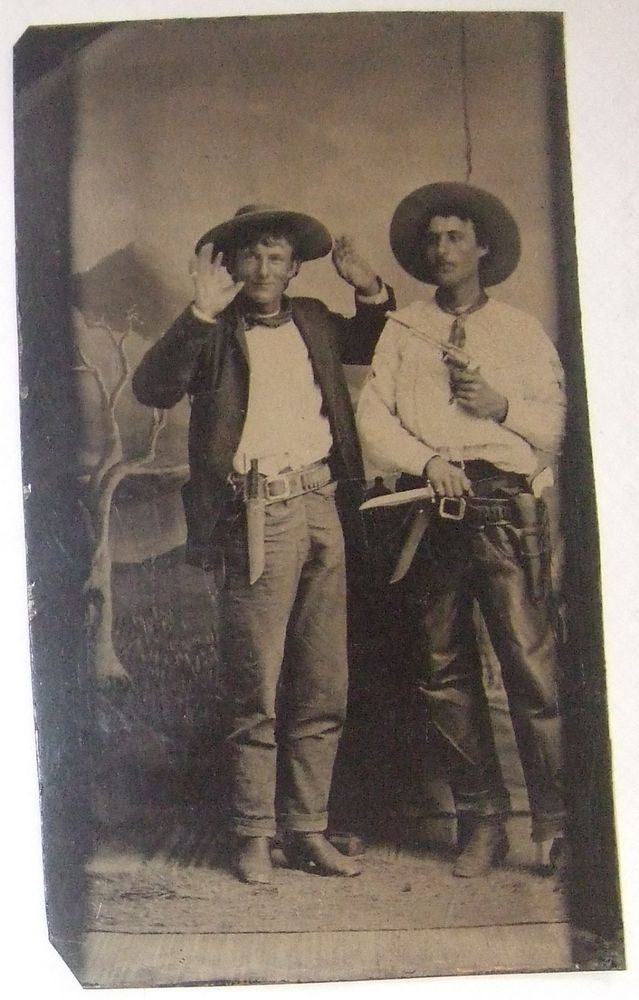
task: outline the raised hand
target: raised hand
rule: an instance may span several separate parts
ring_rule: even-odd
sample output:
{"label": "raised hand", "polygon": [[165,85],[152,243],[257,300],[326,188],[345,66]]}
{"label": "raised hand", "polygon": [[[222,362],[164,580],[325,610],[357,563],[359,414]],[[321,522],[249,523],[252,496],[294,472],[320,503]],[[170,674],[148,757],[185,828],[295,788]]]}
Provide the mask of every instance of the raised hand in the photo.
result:
{"label": "raised hand", "polygon": [[368,263],[356,250],[352,238],[346,235],[335,238],[332,254],[333,263],[339,275],[359,292],[364,295],[370,296],[374,295],[380,291],[380,285],[376,274]]}
{"label": "raised hand", "polygon": [[203,246],[197,255],[192,258],[189,267],[189,272],[194,282],[194,307],[212,321],[233,300],[241,289],[244,283],[234,281],[222,263],[223,257],[223,252],[215,254],[213,245],[209,243]]}

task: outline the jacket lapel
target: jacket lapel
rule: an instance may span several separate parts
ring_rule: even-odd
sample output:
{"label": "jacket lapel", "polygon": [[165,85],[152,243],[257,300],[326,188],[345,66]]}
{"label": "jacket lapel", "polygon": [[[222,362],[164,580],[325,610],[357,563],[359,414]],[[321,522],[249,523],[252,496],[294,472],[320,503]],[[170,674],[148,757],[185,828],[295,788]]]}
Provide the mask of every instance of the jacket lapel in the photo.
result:
{"label": "jacket lapel", "polygon": [[226,335],[232,337],[236,342],[246,363],[249,368],[249,354],[245,328],[243,321],[235,302],[232,302],[224,311],[220,318],[224,316],[224,328]]}
{"label": "jacket lapel", "polygon": [[332,416],[334,412],[335,386],[334,361],[331,350],[330,334],[325,325],[320,318],[315,316],[310,321],[301,305],[293,298],[293,319],[303,339],[308,350],[315,378],[322,392],[324,403],[324,409]]}

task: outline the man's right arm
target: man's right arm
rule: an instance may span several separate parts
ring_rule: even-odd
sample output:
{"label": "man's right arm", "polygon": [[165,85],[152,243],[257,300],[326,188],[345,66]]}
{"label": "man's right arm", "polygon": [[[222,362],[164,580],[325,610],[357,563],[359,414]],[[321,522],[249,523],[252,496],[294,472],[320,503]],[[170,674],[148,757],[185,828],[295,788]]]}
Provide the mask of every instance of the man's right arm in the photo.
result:
{"label": "man's right arm", "polygon": [[405,339],[395,323],[389,323],[384,330],[376,349],[369,377],[361,393],[356,416],[358,431],[366,454],[377,467],[388,472],[405,472],[418,476],[422,475],[426,465],[437,452],[414,436],[403,424],[397,411],[397,382],[402,360],[402,345]]}
{"label": "man's right arm", "polygon": [[145,405],[165,409],[172,407],[191,389],[198,361],[215,328],[215,324],[198,319],[189,306],[155,345],[146,354],[133,375],[132,386],[133,392],[138,401]]}
{"label": "man's right arm", "polygon": [[133,378],[133,393],[141,403],[162,409],[173,407],[191,388],[198,361],[203,348],[216,329],[217,318],[236,296],[243,286],[243,282],[236,282],[224,268],[222,252],[216,253],[212,244],[205,244],[190,262],[189,272],[194,282],[194,300],[162,338],[144,357]]}

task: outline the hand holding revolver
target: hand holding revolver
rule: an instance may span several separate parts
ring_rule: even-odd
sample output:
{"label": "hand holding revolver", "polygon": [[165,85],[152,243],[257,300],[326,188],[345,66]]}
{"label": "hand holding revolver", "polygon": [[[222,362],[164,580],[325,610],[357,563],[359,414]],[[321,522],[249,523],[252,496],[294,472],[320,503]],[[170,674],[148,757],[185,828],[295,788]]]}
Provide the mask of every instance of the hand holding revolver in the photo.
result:
{"label": "hand holding revolver", "polygon": [[451,356],[446,356],[446,362],[449,368],[452,398],[468,412],[479,418],[492,419],[501,423],[505,418],[508,411],[508,401],[506,397],[494,389],[483,377],[478,366],[474,367],[470,364],[465,365]]}

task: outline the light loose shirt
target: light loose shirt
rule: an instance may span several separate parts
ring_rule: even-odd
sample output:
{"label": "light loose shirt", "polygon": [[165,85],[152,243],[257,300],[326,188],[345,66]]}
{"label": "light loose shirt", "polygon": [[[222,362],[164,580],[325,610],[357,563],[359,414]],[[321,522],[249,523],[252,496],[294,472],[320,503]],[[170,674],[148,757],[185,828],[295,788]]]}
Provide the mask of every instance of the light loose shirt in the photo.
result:
{"label": "light loose shirt", "polygon": [[[249,470],[251,459],[258,458],[258,471],[270,477],[288,469],[296,470],[328,457],[333,444],[329,420],[323,412],[323,400],[321,390],[315,379],[308,351],[299,329],[292,320],[274,328],[257,325],[246,331],[249,368],[249,403],[241,439],[234,458],[234,470],[243,474]],[[388,300],[388,292],[382,281],[379,291],[369,296],[356,292],[356,299],[367,304],[382,304]],[[200,312],[191,304],[196,316]]]}
{"label": "light loose shirt", "polygon": [[[438,454],[450,462],[483,459],[501,469],[531,476],[538,466],[538,451],[555,454],[560,450],[565,418],[565,401],[563,371],[555,349],[537,320],[520,310],[490,298],[482,307],[464,316],[465,350],[490,386],[508,399],[508,413],[503,423],[473,415],[451,398],[449,372],[442,350],[389,318],[376,348],[369,376],[360,396],[356,421],[366,456],[383,471],[422,475],[427,462]],[[429,302],[416,302],[396,314],[405,322],[420,327],[442,342],[448,341],[454,317],[440,308],[434,299]]]}
{"label": "light loose shirt", "polygon": [[332,436],[328,419],[321,411],[323,402],[320,388],[316,382],[307,348],[296,325],[291,321],[275,328],[256,325],[246,332],[250,376],[248,409],[242,435],[234,460],[234,470],[243,473],[248,471],[251,459],[258,458],[258,470],[269,477],[287,469],[298,469],[327,457],[332,446]]}

